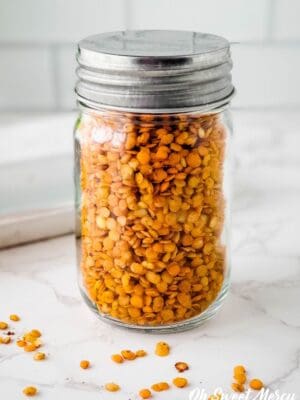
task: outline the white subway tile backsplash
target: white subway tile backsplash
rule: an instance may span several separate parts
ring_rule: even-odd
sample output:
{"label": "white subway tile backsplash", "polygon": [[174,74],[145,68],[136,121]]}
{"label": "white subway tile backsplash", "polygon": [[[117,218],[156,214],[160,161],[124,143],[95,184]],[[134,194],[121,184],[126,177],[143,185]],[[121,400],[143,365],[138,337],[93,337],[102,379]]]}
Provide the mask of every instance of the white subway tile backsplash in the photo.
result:
{"label": "white subway tile backsplash", "polygon": [[0,14],[0,42],[32,42],[36,43],[55,42],[75,42],[88,35],[100,32],[125,28],[125,0],[31,0],[2,0]]}
{"label": "white subway tile backsplash", "polygon": [[55,107],[54,98],[54,89],[50,55],[48,49],[36,48],[32,48],[15,46],[11,48],[7,47],[0,48],[0,110],[27,110],[36,109],[41,110],[52,109]]}
{"label": "white subway tile backsplash", "polygon": [[24,110],[67,110],[74,109],[76,104],[74,91],[76,62],[75,58],[76,42],[87,35],[103,31],[125,29],[183,29],[211,32],[227,37],[231,42],[241,42],[232,46],[234,64],[233,77],[237,90],[234,105],[244,107],[300,106],[298,91],[300,84],[300,48],[297,44],[300,38],[300,0],[225,0],[109,0],[0,0],[0,111],[13,109]]}
{"label": "white subway tile backsplash", "polygon": [[224,36],[232,41],[257,40],[261,40],[265,38],[267,31],[268,8],[269,4],[268,0],[234,0],[228,0],[224,1],[216,0],[150,0],[129,0],[129,27],[135,29],[184,29],[215,33]]}
{"label": "white subway tile backsplash", "polygon": [[57,74],[58,84],[57,82],[58,94],[57,98],[58,100],[58,105],[60,109],[67,110],[74,109],[76,106],[76,101],[74,89],[75,83],[77,78],[76,77],[75,71],[77,64],[75,57],[76,53],[76,46],[71,45],[69,46],[60,46],[57,50]]}
{"label": "white subway tile backsplash", "polygon": [[272,45],[267,46],[257,45],[237,45],[232,47],[232,52],[234,65],[233,76],[237,91],[237,95],[234,100],[234,105],[242,107],[257,107],[300,106],[299,88],[300,86],[300,62],[299,51],[297,47]]}
{"label": "white subway tile backsplash", "polygon": [[296,39],[300,39],[300,25],[299,21],[300,17],[300,0],[276,0],[275,4],[274,19],[273,25],[274,29],[273,37],[278,40],[287,39],[295,40]]}

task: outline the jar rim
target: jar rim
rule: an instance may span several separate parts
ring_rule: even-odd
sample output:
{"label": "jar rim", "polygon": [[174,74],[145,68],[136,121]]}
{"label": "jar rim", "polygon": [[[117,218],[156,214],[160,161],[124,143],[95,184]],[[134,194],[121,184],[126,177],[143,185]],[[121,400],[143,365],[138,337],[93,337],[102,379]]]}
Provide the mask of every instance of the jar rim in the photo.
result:
{"label": "jar rim", "polygon": [[234,87],[232,93],[227,97],[226,101],[214,102],[214,104],[210,104],[199,106],[190,107],[170,108],[159,108],[155,109],[145,108],[137,108],[121,107],[102,104],[86,99],[82,97],[77,93],[77,104],[80,109],[85,110],[92,109],[96,111],[112,111],[129,113],[146,114],[181,114],[190,113],[194,112],[203,114],[204,113],[208,114],[221,112],[229,107],[230,103],[236,92]]}

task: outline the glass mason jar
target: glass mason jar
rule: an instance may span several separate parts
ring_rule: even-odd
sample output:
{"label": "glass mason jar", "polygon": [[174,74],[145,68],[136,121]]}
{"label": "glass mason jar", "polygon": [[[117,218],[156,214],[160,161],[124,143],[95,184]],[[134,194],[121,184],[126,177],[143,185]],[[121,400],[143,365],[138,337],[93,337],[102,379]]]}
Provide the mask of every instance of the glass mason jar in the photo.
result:
{"label": "glass mason jar", "polygon": [[76,88],[80,113],[75,129],[76,232],[77,239],[79,284],[85,302],[103,319],[126,327],[151,331],[178,331],[196,326],[213,316],[222,303],[228,290],[230,261],[229,244],[228,154],[231,125],[228,106],[234,91],[231,81],[231,64],[229,44],[225,39],[212,35],[188,32],[162,31],[133,31],[108,33],[90,37],[80,42],[78,49],[78,82]]}

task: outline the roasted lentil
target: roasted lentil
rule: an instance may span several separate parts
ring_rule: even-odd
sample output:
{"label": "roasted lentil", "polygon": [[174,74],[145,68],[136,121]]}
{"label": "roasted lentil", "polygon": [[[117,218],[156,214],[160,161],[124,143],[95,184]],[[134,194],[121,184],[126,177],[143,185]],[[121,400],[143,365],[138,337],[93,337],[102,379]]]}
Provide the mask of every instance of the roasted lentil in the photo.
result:
{"label": "roasted lentil", "polygon": [[177,377],[173,379],[173,383],[176,387],[181,388],[183,388],[187,386],[188,384],[188,382],[186,378],[181,377]]}
{"label": "roasted lentil", "polygon": [[41,352],[36,352],[38,353],[35,353],[33,358],[35,359],[33,360],[39,361],[44,360],[46,357],[45,353]]}
{"label": "roasted lentil", "polygon": [[237,383],[236,384],[235,382],[231,384],[231,387],[233,391],[238,392],[244,392],[245,388],[244,390],[244,386],[243,384]]}
{"label": "roasted lentil", "polygon": [[147,353],[145,350],[141,349],[142,350],[137,350],[136,353],[135,353],[137,357],[144,357],[148,354]]}
{"label": "roasted lentil", "polygon": [[136,353],[135,353],[130,350],[122,350],[121,353],[122,357],[126,360],[133,360],[137,357]]}
{"label": "roasted lentil", "polygon": [[41,346],[42,344],[41,339],[40,341],[41,332],[35,329],[34,329],[29,332],[25,333],[21,339],[18,339],[17,344],[18,346],[23,348],[25,352],[31,352],[35,350]]}
{"label": "roasted lentil", "polygon": [[30,335],[36,338],[42,337],[40,336],[42,335],[40,331],[36,329],[34,329],[30,331]]}
{"label": "roasted lentil", "polygon": [[143,389],[139,391],[139,396],[143,399],[149,399],[152,395],[150,390],[148,389]]}
{"label": "roasted lentil", "polygon": [[156,355],[161,356],[165,356],[169,355],[170,349],[169,345],[165,342],[159,342],[156,344],[155,353]]}
{"label": "roasted lentil", "polygon": [[170,388],[169,384],[166,382],[160,382],[153,384],[151,387],[152,390],[158,392],[162,391],[167,390]]}
{"label": "roasted lentil", "polygon": [[35,396],[37,393],[37,388],[33,386],[28,386],[23,389],[23,394],[25,394],[27,396]]}
{"label": "roasted lentil", "polygon": [[24,346],[24,351],[26,352],[30,352],[35,351],[37,347],[36,346],[34,343],[29,343]]}
{"label": "roasted lentil", "polygon": [[10,318],[11,321],[15,321],[16,322],[20,320],[20,317],[16,314],[11,314],[9,318]]}
{"label": "roasted lentil", "polygon": [[259,379],[255,378],[256,379],[252,379],[249,383],[250,388],[254,390],[261,390],[264,386],[263,382]]}
{"label": "roasted lentil", "polygon": [[80,363],[80,367],[83,369],[88,369],[90,366],[90,362],[87,360],[82,360]]}
{"label": "roasted lentil", "polygon": [[246,374],[238,373],[239,374],[234,374],[234,378],[238,383],[243,384],[246,382]]}
{"label": "roasted lentil", "polygon": [[175,364],[175,368],[176,368],[178,372],[183,372],[189,369],[189,367],[187,363],[183,362],[178,362]]}
{"label": "roasted lentil", "polygon": [[235,366],[233,370],[234,376],[240,374],[245,374],[246,372],[246,370],[244,366],[242,365],[239,365]]}
{"label": "roasted lentil", "polygon": [[88,296],[101,312],[124,322],[142,325],[160,325],[188,319],[204,311],[214,300],[220,291],[223,283],[225,263],[225,252],[220,240],[224,222],[223,168],[226,134],[225,128],[218,114],[202,115],[165,115],[159,116],[110,113],[84,114],[82,118],[76,133],[80,137],[81,201],[81,269]]}
{"label": "roasted lentil", "polygon": [[113,354],[111,357],[112,361],[114,361],[116,363],[123,363],[124,359],[123,358],[120,354]]}
{"label": "roasted lentil", "polygon": [[7,329],[8,328],[8,324],[5,322],[1,321],[0,324],[0,329],[3,330]]}
{"label": "roasted lentil", "polygon": [[5,337],[0,337],[0,343],[3,344],[9,344],[11,341],[11,337],[9,336],[3,336]]}
{"label": "roasted lentil", "polygon": [[120,390],[120,386],[118,384],[111,382],[106,384],[105,383],[105,388],[106,390],[111,392],[115,392]]}

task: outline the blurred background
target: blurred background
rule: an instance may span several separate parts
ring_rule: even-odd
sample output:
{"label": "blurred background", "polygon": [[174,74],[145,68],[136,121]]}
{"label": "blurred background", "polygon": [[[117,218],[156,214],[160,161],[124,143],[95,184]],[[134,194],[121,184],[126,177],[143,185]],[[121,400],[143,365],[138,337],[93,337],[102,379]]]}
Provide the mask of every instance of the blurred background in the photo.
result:
{"label": "blurred background", "polygon": [[231,42],[234,66],[233,79],[238,92],[233,102],[233,111],[235,124],[235,140],[234,160],[236,185],[234,194],[236,217],[244,207],[254,205],[267,193],[269,185],[273,185],[273,193],[282,193],[288,188],[299,192],[299,161],[300,59],[300,0],[294,0],[208,0],[0,0],[0,243],[1,247],[71,232],[73,228],[72,129],[76,114],[76,104],[74,92],[76,43],[85,36],[105,31],[128,29],[183,29],[215,33],[226,37]]}

